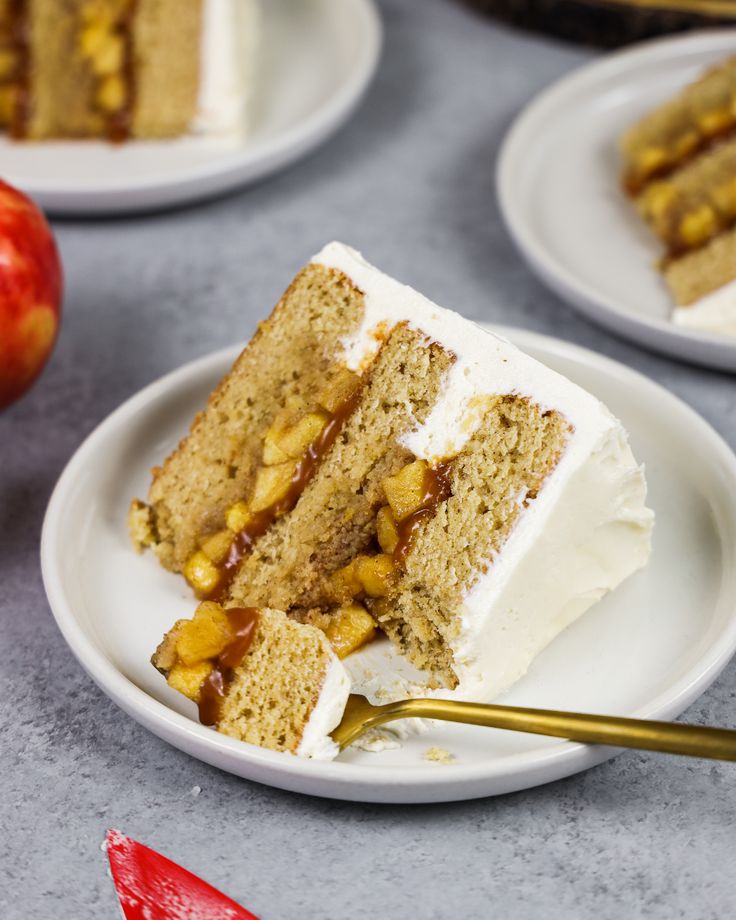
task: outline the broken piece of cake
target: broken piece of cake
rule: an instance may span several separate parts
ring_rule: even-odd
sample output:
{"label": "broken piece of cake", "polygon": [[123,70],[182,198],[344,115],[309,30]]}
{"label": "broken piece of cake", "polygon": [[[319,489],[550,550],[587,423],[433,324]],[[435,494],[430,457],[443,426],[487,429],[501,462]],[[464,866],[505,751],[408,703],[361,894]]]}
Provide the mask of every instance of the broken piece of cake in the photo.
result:
{"label": "broken piece of cake", "polygon": [[[525,673],[534,657],[563,629],[648,560],[653,516],[645,505],[646,484],[621,425],[596,398],[492,334],[380,273],[349,247],[332,242],[301,271],[195,419],[191,431],[155,473],[147,501],[134,500],[128,521],[138,549],[150,548],[166,568],[182,573],[200,599],[218,609],[278,610],[285,643],[324,639],[343,660],[381,633],[426,677],[427,691],[481,702],[494,698]],[[293,725],[278,744],[260,725],[257,706],[241,706],[214,720],[219,730],[268,747],[304,753]],[[199,672],[188,673],[183,684],[164,651],[181,640],[168,638],[157,654],[157,666],[168,673],[170,683],[194,698]],[[321,659],[304,657],[303,667],[315,705],[323,698],[324,652]],[[270,677],[278,682],[284,659],[276,657]],[[245,659],[237,672],[245,687],[249,668]]]}
{"label": "broken piece of cake", "polygon": [[711,69],[671,100],[647,115],[621,138],[624,188],[665,249],[659,268],[676,305],[672,318],[680,325],[736,335],[736,58],[731,58]]}
{"label": "broken piece of cake", "polygon": [[339,751],[329,734],[340,722],[350,690],[349,678],[324,633],[318,629],[292,621],[281,611],[251,608],[225,608],[214,602],[202,602],[191,619],[178,621],[167,634],[151,659],[154,666],[166,676],[169,685],[197,704],[201,723],[215,727],[224,734],[266,748],[319,759],[332,759]]}

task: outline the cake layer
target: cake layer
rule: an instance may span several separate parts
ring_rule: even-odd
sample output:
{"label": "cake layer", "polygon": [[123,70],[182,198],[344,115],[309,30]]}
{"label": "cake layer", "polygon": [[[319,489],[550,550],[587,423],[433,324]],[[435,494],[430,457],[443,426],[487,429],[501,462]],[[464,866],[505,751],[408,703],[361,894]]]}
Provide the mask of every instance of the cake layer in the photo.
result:
{"label": "cake layer", "polygon": [[703,246],[736,222],[736,139],[725,142],[697,158],[667,178],[649,185],[637,202],[640,211],[667,248],[668,258],[672,259]]}
{"label": "cake layer", "polygon": [[513,396],[491,397],[474,434],[457,456],[447,464],[446,474],[450,495],[421,525],[404,555],[397,584],[388,597],[368,604],[383,629],[414,665],[439,677],[446,687],[457,687],[460,677],[453,646],[462,641],[462,609],[480,574],[491,569],[521,517],[532,507],[546,480],[557,465],[572,432],[564,417],[554,411],[543,411],[527,399]]}
{"label": "cake layer", "polygon": [[349,692],[349,679],[323,633],[311,626],[296,623],[277,610],[249,608],[224,608],[212,602],[204,602],[191,620],[179,620],[167,634],[152,659],[154,665],[167,676],[168,683],[198,704],[201,722],[214,725],[224,734],[265,748],[321,759],[331,759],[338,751],[329,734],[341,720]]}
{"label": "cake layer", "polygon": [[638,195],[652,179],[666,176],[710,146],[733,133],[736,128],[736,58],[731,58],[706,72],[700,79],[686,87],[680,94],[643,118],[623,136],[620,146],[624,165],[623,182],[625,188],[631,195]]}
{"label": "cake layer", "polygon": [[207,407],[195,420],[189,435],[154,474],[147,505],[136,504],[131,515],[131,530],[137,543],[151,546],[164,566],[175,571],[182,571],[204,536],[222,531],[226,524],[226,513],[235,503],[252,494],[260,471],[265,436],[279,415],[291,405],[300,406],[322,390],[338,364],[342,338],[359,328],[363,311],[363,295],[335,272],[318,265],[310,265],[298,275],[268,320],[260,325],[258,331],[209,400]]}
{"label": "cake layer", "polygon": [[714,293],[736,277],[736,228],[732,228],[713,239],[705,246],[669,262],[663,267],[663,274],[677,304],[689,308],[703,298]]}
{"label": "cake layer", "polygon": [[133,101],[130,129],[132,137],[145,138],[162,138],[176,136],[187,132],[197,113],[201,71],[204,63],[201,56],[203,25],[203,5],[213,0],[135,0],[135,15],[132,21],[133,79]]}

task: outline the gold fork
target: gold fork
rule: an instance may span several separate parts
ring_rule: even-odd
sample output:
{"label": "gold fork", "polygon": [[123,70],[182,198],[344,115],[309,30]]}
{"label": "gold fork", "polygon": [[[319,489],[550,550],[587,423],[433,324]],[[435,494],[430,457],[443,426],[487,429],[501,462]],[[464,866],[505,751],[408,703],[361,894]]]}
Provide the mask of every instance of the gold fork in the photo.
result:
{"label": "gold fork", "polygon": [[364,696],[351,694],[342,719],[330,736],[343,750],[367,730],[398,719],[418,717],[473,724],[496,728],[560,737],[574,741],[732,761],[736,761],[736,730],[639,719],[434,699],[407,699],[379,706],[371,705]]}

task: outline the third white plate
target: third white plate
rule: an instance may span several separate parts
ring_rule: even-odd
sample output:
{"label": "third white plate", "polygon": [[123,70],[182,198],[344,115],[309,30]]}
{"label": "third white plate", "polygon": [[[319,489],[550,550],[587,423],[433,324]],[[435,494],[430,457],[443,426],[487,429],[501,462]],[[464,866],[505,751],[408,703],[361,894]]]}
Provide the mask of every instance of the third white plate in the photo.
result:
{"label": "third white plate", "polygon": [[[191,615],[193,600],[182,579],[163,570],[150,555],[137,556],[130,545],[125,521],[129,500],[147,491],[150,469],[179,441],[190,420],[238,352],[230,348],[189,364],[145,388],[105,420],[78,450],[58,482],[45,519],[42,546],[43,575],[50,603],[64,637],[84,668],[120,707],[165,740],[190,754],[236,774],[282,788],[342,799],[411,803],[463,799],[521,789],[577,772],[611,756],[613,751],[554,739],[438,722],[427,735],[409,738],[400,749],[374,753],[350,749],[332,763],[313,762],[235,741],[197,723],[195,706],[169,688],[149,662],[150,654],[176,618]],[[507,330],[513,341],[535,357],[589,389],[606,402],[628,427],[636,457],[646,463],[651,505],[657,514],[652,562],[564,632],[535,661],[529,672],[505,697],[512,704],[662,718],[676,716],[713,681],[736,647],[736,458],[708,424],[662,388],[633,371],[581,348],[527,332]],[[422,754],[436,744],[457,755],[450,766],[425,761]]]}
{"label": "third white plate", "polygon": [[593,320],[638,343],[686,360],[736,372],[736,337],[677,327],[670,320],[671,300],[654,266],[660,248],[619,188],[618,137],[643,114],[657,106],[711,65],[736,51],[736,30],[717,30],[649,42],[605,57],[570,74],[539,95],[519,116],[505,139],[498,163],[497,184],[500,207],[510,232],[531,267],[555,292]]}

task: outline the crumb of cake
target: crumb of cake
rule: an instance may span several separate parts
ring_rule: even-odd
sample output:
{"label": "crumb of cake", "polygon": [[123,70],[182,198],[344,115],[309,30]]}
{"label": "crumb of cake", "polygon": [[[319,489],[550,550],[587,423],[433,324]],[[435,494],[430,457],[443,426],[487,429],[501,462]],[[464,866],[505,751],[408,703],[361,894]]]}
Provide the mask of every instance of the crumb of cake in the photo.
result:
{"label": "crumb of cake", "polygon": [[128,515],[128,527],[131,539],[137,553],[142,553],[146,547],[153,546],[156,542],[156,534],[154,529],[151,511],[150,507],[138,499],[133,499],[130,505]]}
{"label": "crumb of cake", "polygon": [[423,755],[423,759],[429,762],[437,763],[447,765],[451,764],[456,760],[455,755],[443,748],[434,746],[427,749]]}
{"label": "crumb of cake", "polygon": [[359,750],[374,753],[398,749],[401,747],[401,743],[396,737],[377,730],[372,730],[367,732],[350,746]]}

